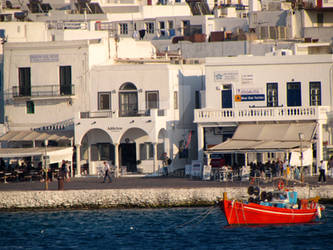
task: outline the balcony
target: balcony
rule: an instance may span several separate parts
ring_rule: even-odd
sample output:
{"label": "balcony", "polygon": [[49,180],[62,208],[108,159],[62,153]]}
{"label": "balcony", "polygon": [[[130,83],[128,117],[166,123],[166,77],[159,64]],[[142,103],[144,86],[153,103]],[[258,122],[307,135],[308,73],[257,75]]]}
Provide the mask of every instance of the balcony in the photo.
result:
{"label": "balcony", "polygon": [[12,90],[13,96],[13,98],[18,99],[22,98],[25,99],[27,98],[32,99],[48,98],[52,97],[59,98],[65,98],[67,99],[75,95],[75,85],[64,86],[60,86],[59,84],[57,85],[45,85],[33,86],[30,88],[24,88],[16,86],[14,86]]}
{"label": "balcony", "polygon": [[166,116],[166,110],[156,109],[146,109],[148,110],[143,110],[127,112],[121,111],[123,112],[117,111],[119,110],[114,111],[108,110],[93,111],[85,112],[80,112],[80,119],[104,118],[109,118],[130,117],[146,117],[155,116],[162,117]]}
{"label": "balcony", "polygon": [[215,110],[207,110],[201,109],[195,110],[195,123],[214,122],[236,122],[273,121],[307,120],[312,120],[327,119],[327,114],[330,110],[328,106],[311,106],[307,107],[278,107],[248,108],[242,108]]}

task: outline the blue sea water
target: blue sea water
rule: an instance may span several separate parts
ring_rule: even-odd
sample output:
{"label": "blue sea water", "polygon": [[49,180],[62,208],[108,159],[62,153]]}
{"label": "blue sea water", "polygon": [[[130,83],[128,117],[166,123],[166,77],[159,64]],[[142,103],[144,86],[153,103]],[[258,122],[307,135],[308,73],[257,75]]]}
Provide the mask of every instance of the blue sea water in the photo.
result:
{"label": "blue sea water", "polygon": [[326,210],[321,221],[316,223],[296,225],[259,226],[243,227],[232,227],[226,226],[226,221],[221,211],[216,207],[184,208],[150,209],[70,210],[46,211],[0,212],[0,249],[226,249],[230,250],[237,249],[333,249],[333,205],[326,206]]}

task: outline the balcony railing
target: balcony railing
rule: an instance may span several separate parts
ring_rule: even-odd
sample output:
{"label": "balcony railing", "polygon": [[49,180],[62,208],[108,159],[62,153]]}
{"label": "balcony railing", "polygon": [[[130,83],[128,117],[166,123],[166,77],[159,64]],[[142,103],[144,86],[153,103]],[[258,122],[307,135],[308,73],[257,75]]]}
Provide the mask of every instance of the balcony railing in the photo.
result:
{"label": "balcony railing", "polygon": [[98,118],[113,118],[111,117],[116,116],[114,111],[96,111],[94,112],[80,112],[80,117],[81,119]]}
{"label": "balcony railing", "polygon": [[[80,112],[80,117],[81,119],[100,118],[108,118],[129,117],[145,117],[156,116],[154,115],[161,117],[168,115],[167,114],[166,110],[158,109],[146,109],[148,110],[143,110],[127,112],[122,111],[122,112],[117,111],[105,110],[94,111],[84,112]],[[155,113],[151,111],[156,110]]]}
{"label": "balcony railing", "polygon": [[195,110],[195,123],[204,122],[240,122],[263,121],[304,120],[326,119],[329,106],[312,106],[310,107],[283,107],[251,108],[237,109],[207,110]]}
{"label": "balcony railing", "polygon": [[24,88],[16,86],[13,87],[13,96],[14,98],[21,97],[52,97],[67,96],[71,96],[75,95],[75,85],[64,86],[56,85],[42,85],[38,86],[33,86],[29,88]]}

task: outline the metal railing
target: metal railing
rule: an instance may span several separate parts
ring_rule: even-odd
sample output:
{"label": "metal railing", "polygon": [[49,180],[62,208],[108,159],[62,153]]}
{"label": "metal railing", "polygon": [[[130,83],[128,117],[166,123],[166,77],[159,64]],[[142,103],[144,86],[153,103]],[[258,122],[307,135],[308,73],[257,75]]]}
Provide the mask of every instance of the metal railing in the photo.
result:
{"label": "metal railing", "polygon": [[129,117],[148,117],[153,116],[155,115],[159,117],[163,117],[167,115],[167,114],[166,110],[159,109],[155,109],[156,111],[157,112],[152,112],[151,108],[146,110],[132,111],[122,111],[102,110],[96,111],[80,112],[80,117],[81,119],[100,118],[108,118]]}
{"label": "metal railing", "polygon": [[64,86],[56,85],[40,85],[38,86],[31,86],[30,88],[26,88],[15,86],[13,86],[12,92],[14,98],[19,97],[50,97],[67,96],[71,96],[75,95],[75,86],[73,85]]}
{"label": "metal railing", "polygon": [[80,112],[80,117],[81,119],[98,118],[111,118],[115,115],[112,114],[116,112],[114,112],[109,110],[107,111],[101,110],[103,111],[86,112]]}

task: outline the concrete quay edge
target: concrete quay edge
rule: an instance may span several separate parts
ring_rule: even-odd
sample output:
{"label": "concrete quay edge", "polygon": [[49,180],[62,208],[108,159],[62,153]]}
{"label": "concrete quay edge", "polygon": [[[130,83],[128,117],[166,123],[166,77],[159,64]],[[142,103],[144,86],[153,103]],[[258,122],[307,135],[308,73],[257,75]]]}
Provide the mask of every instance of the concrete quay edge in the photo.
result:
{"label": "concrete quay edge", "polygon": [[[219,198],[223,197],[223,193],[226,191],[229,199],[240,199],[248,197],[247,191],[247,187],[203,187],[199,188],[167,188],[113,189],[69,190],[25,191],[4,191],[0,192],[0,210],[10,210],[61,209],[118,208],[151,208],[174,207],[205,206],[214,205]],[[297,187],[293,189],[298,192],[298,198],[303,199],[318,196],[325,202],[333,203],[333,187],[330,185],[315,187]],[[272,191],[268,189],[262,188],[263,191]]]}

